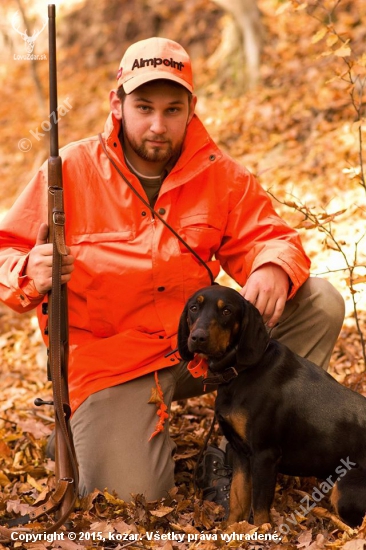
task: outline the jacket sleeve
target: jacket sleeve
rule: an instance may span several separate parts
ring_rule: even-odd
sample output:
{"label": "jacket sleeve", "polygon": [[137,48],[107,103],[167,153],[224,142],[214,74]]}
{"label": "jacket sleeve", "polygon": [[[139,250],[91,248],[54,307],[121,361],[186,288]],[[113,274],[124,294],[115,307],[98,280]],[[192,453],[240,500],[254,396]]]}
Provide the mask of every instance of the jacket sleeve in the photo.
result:
{"label": "jacket sleeve", "polygon": [[276,213],[269,197],[252,174],[240,167],[234,173],[233,182],[230,186],[229,212],[225,232],[220,249],[216,254],[223,268],[239,285],[243,286],[252,272],[265,264],[273,263],[281,267],[288,275],[292,284],[290,290],[289,298],[292,297],[309,276],[310,261],[303,248],[298,233],[287,225]]}
{"label": "jacket sleeve", "polygon": [[21,312],[31,310],[41,303],[44,298],[43,294],[38,293],[32,280],[25,275],[25,271],[30,250],[34,247],[39,226],[43,222],[47,223],[47,184],[43,166],[24,190],[11,208],[0,222],[0,300],[16,311]]}

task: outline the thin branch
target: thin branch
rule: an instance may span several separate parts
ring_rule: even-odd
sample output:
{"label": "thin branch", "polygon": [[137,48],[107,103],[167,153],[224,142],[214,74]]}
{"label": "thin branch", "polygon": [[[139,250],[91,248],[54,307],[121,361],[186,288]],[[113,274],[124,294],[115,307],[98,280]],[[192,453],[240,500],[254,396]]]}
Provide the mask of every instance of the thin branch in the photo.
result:
{"label": "thin branch", "polygon": [[[350,262],[346,253],[334,234],[332,228],[332,222],[336,217],[337,214],[329,215],[325,212],[321,214],[314,213],[310,208],[305,205],[297,198],[293,197],[295,200],[290,203],[278,199],[271,191],[267,190],[267,193],[274,199],[281,204],[289,207],[300,213],[304,216],[304,221],[310,221],[313,227],[326,235],[326,236],[334,246],[334,250],[338,251],[342,255],[345,266],[344,271],[348,271],[349,275],[349,287],[357,331],[360,339],[363,359],[366,371],[366,349],[364,337],[357,308],[355,283],[354,274],[356,268],[362,267],[366,267],[358,265],[358,247],[365,234],[363,234],[355,244],[354,255],[352,263]],[[329,273],[333,272],[332,269]],[[321,218],[323,216],[323,222]]]}

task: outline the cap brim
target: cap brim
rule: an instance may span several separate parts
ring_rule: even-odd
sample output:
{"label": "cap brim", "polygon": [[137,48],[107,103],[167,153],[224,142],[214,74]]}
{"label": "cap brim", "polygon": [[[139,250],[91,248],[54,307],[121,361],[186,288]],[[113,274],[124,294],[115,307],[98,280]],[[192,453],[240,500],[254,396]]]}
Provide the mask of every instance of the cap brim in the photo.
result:
{"label": "cap brim", "polygon": [[122,84],[124,90],[127,95],[142,85],[155,80],[169,80],[177,83],[181,85],[186,88],[189,92],[193,93],[193,87],[183,79],[176,76],[165,71],[160,73],[156,71],[150,73],[146,72],[138,76],[134,76]]}

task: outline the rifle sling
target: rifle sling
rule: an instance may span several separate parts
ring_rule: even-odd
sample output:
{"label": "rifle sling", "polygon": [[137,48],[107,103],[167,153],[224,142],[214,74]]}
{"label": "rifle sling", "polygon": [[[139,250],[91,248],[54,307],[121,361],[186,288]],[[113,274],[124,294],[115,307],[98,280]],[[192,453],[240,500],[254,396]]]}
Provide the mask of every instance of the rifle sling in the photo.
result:
{"label": "rifle sling", "polygon": [[131,190],[150,211],[154,217],[160,220],[169,230],[186,248],[206,270],[210,278],[211,285],[215,284],[214,283],[214,276],[211,270],[207,264],[199,255],[169,224],[145,199],[125,176],[119,168],[115,162],[108,153],[107,149],[104,142],[101,134],[98,134],[98,138],[101,146],[106,156],[111,163],[114,168],[124,181]]}
{"label": "rifle sling", "polygon": [[[49,331],[50,339],[49,345],[50,349],[50,370],[53,387],[53,397],[56,423],[60,429],[60,435],[66,444],[67,450],[72,468],[73,478],[67,478],[68,482],[74,484],[74,496],[70,505],[63,515],[64,522],[72,510],[78,494],[78,468],[74,449],[68,423],[71,412],[67,396],[64,395],[63,382],[66,378],[66,388],[67,386],[67,365],[65,360],[67,356],[67,343],[64,339],[68,331],[67,320],[67,312],[65,312],[65,302],[62,295],[61,275],[62,265],[62,256],[67,255],[64,227],[65,223],[65,217],[63,205],[63,189],[59,187],[49,187],[49,199],[53,205],[52,212],[53,257],[52,266],[52,289],[50,293],[51,301],[50,315],[49,319],[50,323]],[[65,479],[59,479],[59,483]]]}

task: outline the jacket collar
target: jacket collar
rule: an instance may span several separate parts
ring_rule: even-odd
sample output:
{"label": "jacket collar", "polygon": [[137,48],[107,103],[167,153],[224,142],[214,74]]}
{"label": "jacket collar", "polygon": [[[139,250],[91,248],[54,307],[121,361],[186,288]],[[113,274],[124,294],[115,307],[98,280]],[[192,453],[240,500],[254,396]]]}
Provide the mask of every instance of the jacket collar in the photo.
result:
{"label": "jacket collar", "polygon": [[[165,181],[164,186],[164,191],[167,191],[190,180],[222,157],[222,153],[209,135],[207,131],[197,115],[195,115],[188,126],[180,157]],[[105,124],[104,133],[107,148],[112,156],[125,167],[126,166],[121,146],[118,137],[122,123],[116,119],[112,113],[110,113]]]}

